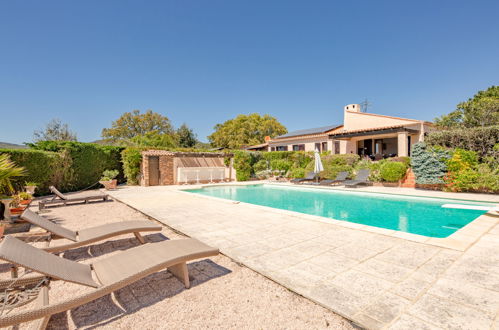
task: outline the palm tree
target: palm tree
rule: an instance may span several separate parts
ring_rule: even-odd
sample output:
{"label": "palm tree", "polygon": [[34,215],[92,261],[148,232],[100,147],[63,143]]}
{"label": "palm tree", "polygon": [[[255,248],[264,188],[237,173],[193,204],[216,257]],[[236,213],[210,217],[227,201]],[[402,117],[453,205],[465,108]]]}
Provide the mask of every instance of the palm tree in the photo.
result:
{"label": "palm tree", "polygon": [[24,167],[17,167],[15,163],[11,161],[9,155],[5,154],[1,154],[0,157],[0,195],[3,193],[10,193],[14,191],[11,181],[11,178],[20,176],[24,176],[26,173]]}

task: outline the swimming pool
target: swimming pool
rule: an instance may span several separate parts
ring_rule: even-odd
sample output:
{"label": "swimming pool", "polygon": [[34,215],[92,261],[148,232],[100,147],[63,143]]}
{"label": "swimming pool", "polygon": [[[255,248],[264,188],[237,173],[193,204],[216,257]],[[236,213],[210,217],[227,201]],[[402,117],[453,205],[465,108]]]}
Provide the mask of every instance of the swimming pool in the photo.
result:
{"label": "swimming pool", "polygon": [[262,184],[257,185],[225,186],[210,186],[199,189],[190,189],[185,191],[193,193],[287,210],[372,226],[389,229],[432,237],[447,237],[486,212],[477,210],[442,208],[443,204],[455,204],[489,206],[492,204],[455,200],[407,196],[387,194],[299,187]]}

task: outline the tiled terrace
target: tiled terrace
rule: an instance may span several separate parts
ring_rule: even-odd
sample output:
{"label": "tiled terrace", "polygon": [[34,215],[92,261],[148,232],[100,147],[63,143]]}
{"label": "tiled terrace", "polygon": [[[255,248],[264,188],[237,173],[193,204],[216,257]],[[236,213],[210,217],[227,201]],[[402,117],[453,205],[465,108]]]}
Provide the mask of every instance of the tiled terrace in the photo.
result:
{"label": "tiled terrace", "polygon": [[156,187],[129,187],[110,192],[113,197],[181,232],[220,248],[222,253],[294,291],[340,314],[366,328],[415,329],[480,329],[499,328],[499,216],[484,215],[489,223],[489,229],[463,251],[441,247],[321,221],[314,217],[240,203],[214,199],[178,191],[178,187]]}

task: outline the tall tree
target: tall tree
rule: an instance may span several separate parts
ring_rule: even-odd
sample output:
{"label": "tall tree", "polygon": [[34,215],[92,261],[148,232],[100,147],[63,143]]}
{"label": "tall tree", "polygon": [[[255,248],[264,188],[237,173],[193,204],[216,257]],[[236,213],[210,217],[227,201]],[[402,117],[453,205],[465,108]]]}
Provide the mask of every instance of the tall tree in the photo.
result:
{"label": "tall tree", "polygon": [[46,126],[43,130],[34,131],[34,136],[33,138],[34,142],[45,141],[77,141],[77,137],[75,133],[70,130],[68,124],[62,123],[61,120],[56,118],[51,120]]}
{"label": "tall tree", "polygon": [[499,125],[499,86],[492,86],[484,91],[480,91],[467,101],[458,104],[456,110],[446,115],[434,119],[438,127],[450,129],[455,128],[485,127],[483,126]]}
{"label": "tall tree", "polygon": [[125,112],[122,116],[112,123],[112,128],[104,128],[102,131],[102,137],[116,141],[131,139],[134,137],[144,135],[147,133],[154,132],[160,134],[167,134],[171,135],[174,134],[174,130],[168,118],[151,110],[148,110],[141,115],[140,110],[134,110],[131,112]]}
{"label": "tall tree", "polygon": [[151,131],[141,135],[138,135],[126,141],[125,145],[130,145],[142,147],[153,147],[174,148],[178,146],[177,136],[171,134],[159,133],[155,131]]}
{"label": "tall tree", "polygon": [[265,136],[273,137],[287,133],[287,129],[275,118],[267,114],[262,116],[256,113],[248,115],[239,115],[235,118],[227,121],[222,124],[218,124],[214,127],[215,131],[208,138],[211,143],[214,147],[221,147],[234,149],[239,148],[245,145],[252,145],[262,143],[264,142]]}
{"label": "tall tree", "polygon": [[198,141],[195,133],[184,123],[177,130],[177,136],[179,144],[179,146],[185,148],[189,148],[194,147],[197,143]]}

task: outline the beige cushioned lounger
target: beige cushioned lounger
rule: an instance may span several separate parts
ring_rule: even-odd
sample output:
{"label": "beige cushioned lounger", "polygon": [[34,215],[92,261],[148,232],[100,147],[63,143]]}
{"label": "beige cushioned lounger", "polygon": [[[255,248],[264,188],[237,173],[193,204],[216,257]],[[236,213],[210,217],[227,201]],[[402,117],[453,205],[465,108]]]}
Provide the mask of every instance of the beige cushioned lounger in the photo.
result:
{"label": "beige cushioned lounger", "polygon": [[186,289],[190,286],[186,262],[193,260],[217,255],[219,251],[195,239],[185,239],[171,240],[139,246],[119,253],[97,261],[91,264],[84,264],[62,258],[42,250],[38,249],[11,236],[6,236],[0,244],[0,259],[34,271],[44,275],[35,277],[15,279],[0,281],[0,293],[9,286],[33,284],[39,282],[44,276],[50,280],[61,280],[94,288],[87,292],[53,304],[49,304],[48,285],[39,294],[44,295],[40,300],[42,305],[28,310],[16,311],[0,316],[0,327],[5,327],[29,321],[38,320],[38,326],[44,329],[51,315],[77,307],[111,293],[147,276],[166,268],[184,283]]}
{"label": "beige cushioned lounger", "polygon": [[161,231],[162,227],[150,221],[139,220],[137,221],[128,221],[116,222],[94,227],[84,229],[77,231],[72,231],[66,228],[56,224],[51,221],[44,218],[31,210],[27,209],[21,214],[20,218],[44,229],[52,234],[50,238],[64,238],[72,242],[67,244],[56,246],[42,248],[49,252],[58,252],[86,245],[112,237],[125,234],[134,233],[137,238],[142,244],[145,242],[139,232]]}

